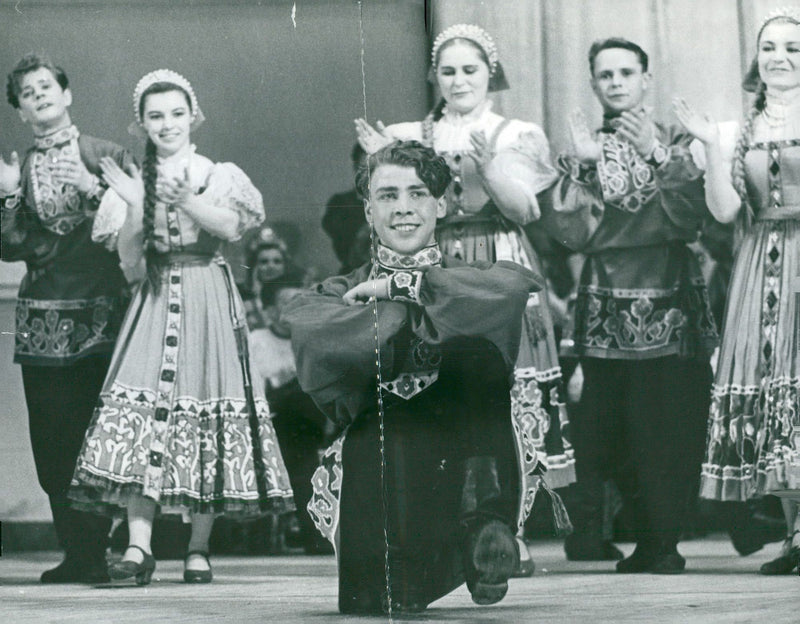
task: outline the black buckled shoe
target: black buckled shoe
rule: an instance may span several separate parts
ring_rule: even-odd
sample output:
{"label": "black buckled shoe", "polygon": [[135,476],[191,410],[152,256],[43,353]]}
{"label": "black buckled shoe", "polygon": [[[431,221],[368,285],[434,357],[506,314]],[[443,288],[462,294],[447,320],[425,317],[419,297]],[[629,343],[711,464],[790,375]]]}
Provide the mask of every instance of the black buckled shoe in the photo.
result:
{"label": "black buckled shoe", "polygon": [[474,527],[467,535],[465,553],[465,572],[467,583],[473,602],[482,605],[489,605],[501,601],[508,589],[508,581],[520,564],[520,555],[514,534],[506,524],[497,520],[490,520]]}
{"label": "black buckled shoe", "polygon": [[800,546],[792,546],[793,540],[798,531],[795,531],[792,535],[788,536],[784,542],[781,551],[781,555],[775,559],[762,565],[759,570],[760,574],[767,575],[787,575],[792,573],[796,567],[800,572]]}
{"label": "black buckled shoe", "polygon": [[[200,550],[194,550],[187,552],[184,562],[184,581],[187,583],[210,583],[213,578],[208,552]],[[197,555],[203,557],[208,565],[208,570],[195,570],[186,568],[189,558],[193,555]]]}
{"label": "black buckled shoe", "polygon": [[155,560],[152,554],[145,552],[141,547],[131,544],[127,549],[137,549],[143,554],[143,560],[139,563],[129,560],[122,559],[109,565],[108,568],[108,574],[111,580],[125,580],[133,577],[138,586],[149,585],[156,566]]}

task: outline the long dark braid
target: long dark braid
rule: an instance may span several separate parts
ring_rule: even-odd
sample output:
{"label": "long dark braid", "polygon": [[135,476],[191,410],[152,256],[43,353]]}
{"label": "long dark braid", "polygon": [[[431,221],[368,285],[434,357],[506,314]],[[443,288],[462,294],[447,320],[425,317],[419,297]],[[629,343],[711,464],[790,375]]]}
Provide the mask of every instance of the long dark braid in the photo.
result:
{"label": "long dark braid", "polygon": [[156,146],[148,137],[145,148],[145,156],[142,169],[142,174],[144,185],[143,229],[143,241],[148,283],[154,294],[158,293],[160,286],[159,268],[156,255],[154,231],[155,227],[155,210],[157,198],[156,192],[157,170]]}
{"label": "long dark braid", "polygon": [[742,205],[736,225],[736,237],[737,245],[746,230],[750,228],[755,217],[754,210],[747,191],[745,169],[745,158],[750,146],[752,136],[753,126],[757,117],[764,109],[766,101],[766,85],[760,80],[754,102],[746,117],[735,149],[732,170],[732,182],[734,187],[741,199]]}
{"label": "long dark braid", "polygon": [[[149,137],[146,142],[142,173],[144,185],[143,230],[143,241],[148,283],[154,294],[158,293],[160,289],[160,266],[158,253],[155,247],[155,211],[157,200],[156,185],[158,173],[157,168],[157,151],[155,145]],[[144,107],[147,96],[153,94],[177,91],[183,94],[190,109],[192,102],[187,92],[179,86],[169,82],[156,82],[149,86],[141,95],[138,103],[140,120],[144,115]]]}

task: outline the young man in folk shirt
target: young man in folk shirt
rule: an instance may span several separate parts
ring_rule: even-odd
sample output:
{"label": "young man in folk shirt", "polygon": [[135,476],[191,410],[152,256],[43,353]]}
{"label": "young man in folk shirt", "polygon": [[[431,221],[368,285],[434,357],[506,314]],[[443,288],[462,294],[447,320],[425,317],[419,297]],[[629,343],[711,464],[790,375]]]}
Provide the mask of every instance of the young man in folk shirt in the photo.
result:
{"label": "young man in folk shirt", "polygon": [[613,478],[635,518],[636,548],[631,556],[617,563],[617,572],[681,573],[686,563],[676,548],[702,461],[711,379],[709,356],[718,340],[705,285],[695,256],[686,244],[695,240],[708,211],[704,199],[702,171],[695,165],[688,147],[693,137],[677,127],[656,123],[643,101],[652,81],[646,53],[635,43],[615,37],[594,43],[589,54],[592,87],[604,111],[603,128],[592,134],[579,110],[571,118],[572,152],[559,158],[561,179],[543,198],[543,224],[557,240],[586,256],[575,310],[575,344],[584,374],[584,390],[579,408],[571,418],[581,505],[572,513],[576,532],[571,538],[576,549],[597,550],[602,519],[603,481]]}
{"label": "young man in folk shirt", "polygon": [[65,72],[44,56],[26,55],[7,77],[7,99],[33,131],[34,144],[21,163],[15,152],[7,163],[0,156],[0,209],[2,216],[2,261],[25,261],[28,270],[20,286],[16,317],[15,362],[21,364],[32,447],[40,484],[49,497],[56,533],[66,556],[60,565],[41,574],[42,583],[107,582],[105,555],[110,520],[70,509],[66,494],[83,440],[105,376],[124,310],[125,281],[116,254],[90,239],[95,216],[106,190],[98,163],[106,155],[125,168],[133,165],[129,154],[117,145],[80,133],[69,117],[72,94]]}

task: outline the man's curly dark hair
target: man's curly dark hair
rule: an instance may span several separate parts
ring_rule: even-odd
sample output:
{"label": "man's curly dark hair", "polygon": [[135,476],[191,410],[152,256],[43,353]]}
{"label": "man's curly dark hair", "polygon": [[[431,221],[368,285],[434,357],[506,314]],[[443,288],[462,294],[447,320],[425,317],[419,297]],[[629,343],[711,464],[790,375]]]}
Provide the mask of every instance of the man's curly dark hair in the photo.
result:
{"label": "man's curly dark hair", "polygon": [[446,161],[433,150],[417,141],[397,141],[381,149],[365,158],[356,174],[355,181],[357,189],[363,198],[369,198],[369,180],[379,166],[390,164],[406,167],[413,167],[420,179],[436,199],[442,197],[451,181],[452,175]]}
{"label": "man's curly dark hair", "polygon": [[69,82],[64,70],[54,64],[46,55],[31,53],[24,56],[7,76],[6,93],[8,102],[15,108],[19,109],[19,96],[21,92],[21,82],[24,75],[42,68],[49,69],[62,89],[65,90],[69,87]]}

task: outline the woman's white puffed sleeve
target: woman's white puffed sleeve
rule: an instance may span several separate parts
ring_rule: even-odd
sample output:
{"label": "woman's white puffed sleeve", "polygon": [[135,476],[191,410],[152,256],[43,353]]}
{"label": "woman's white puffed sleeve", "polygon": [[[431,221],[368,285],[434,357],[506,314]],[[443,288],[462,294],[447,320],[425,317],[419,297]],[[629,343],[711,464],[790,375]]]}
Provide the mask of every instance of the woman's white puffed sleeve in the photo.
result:
{"label": "woman's white puffed sleeve", "polygon": [[220,163],[215,165],[208,180],[208,186],[201,196],[213,204],[233,210],[239,217],[239,223],[237,229],[237,235],[233,240],[238,240],[244,232],[263,223],[265,216],[262,195],[242,170],[232,163]]}
{"label": "woman's white puffed sleeve", "polygon": [[116,250],[119,232],[125,221],[127,214],[127,204],[113,189],[109,188],[104,193],[93,221],[91,237],[94,242],[101,243],[110,251]]}

